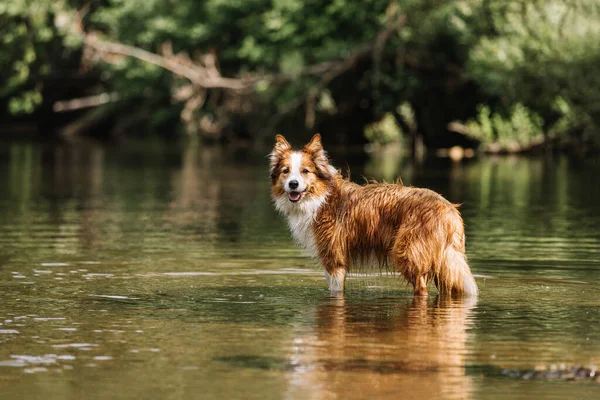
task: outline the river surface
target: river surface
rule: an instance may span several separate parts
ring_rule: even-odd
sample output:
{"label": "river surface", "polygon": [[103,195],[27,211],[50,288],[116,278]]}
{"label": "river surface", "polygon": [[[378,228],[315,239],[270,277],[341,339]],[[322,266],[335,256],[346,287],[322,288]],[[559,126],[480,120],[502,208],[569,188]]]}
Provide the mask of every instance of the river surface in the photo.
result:
{"label": "river surface", "polygon": [[436,298],[434,288],[428,298],[413,298],[412,289],[399,278],[370,271],[350,276],[344,296],[331,297],[319,267],[294,246],[284,221],[270,204],[266,152],[228,151],[195,147],[163,149],[160,145],[122,148],[0,142],[0,397],[10,399],[189,399],[361,399],[381,397],[469,399],[600,398],[599,383],[520,379],[502,376],[501,369],[531,369],[563,364],[592,366],[600,364],[600,162],[572,160],[560,155],[541,158],[483,157],[458,163],[431,157],[418,167],[397,153],[370,156],[333,154],[338,165],[351,167],[353,176],[392,180],[401,175],[405,184],[435,189],[460,206],[466,225],[468,255],[481,292],[477,300],[445,300]]}

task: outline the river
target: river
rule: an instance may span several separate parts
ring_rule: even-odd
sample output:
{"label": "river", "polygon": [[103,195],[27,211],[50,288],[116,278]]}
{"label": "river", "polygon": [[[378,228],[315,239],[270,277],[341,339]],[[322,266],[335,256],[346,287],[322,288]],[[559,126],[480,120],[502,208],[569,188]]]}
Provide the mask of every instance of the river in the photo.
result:
{"label": "river", "polygon": [[412,289],[396,276],[367,271],[350,276],[344,296],[330,296],[321,269],[294,246],[284,221],[273,209],[270,199],[266,152],[154,145],[121,147],[13,142],[0,145],[0,397],[9,399],[184,398],[305,399],[368,398],[383,397],[468,399],[591,398],[600,391],[598,383],[519,379],[498,373],[504,369],[524,370],[564,365],[598,365],[600,358],[600,160],[577,160],[558,155],[542,157],[480,157],[459,162],[430,157],[419,167],[398,153],[363,156],[333,152],[336,165],[350,166],[353,178],[402,179],[405,184],[433,189],[460,205],[466,225],[468,257],[481,292],[478,299],[441,300],[432,288],[430,298],[413,298]]}

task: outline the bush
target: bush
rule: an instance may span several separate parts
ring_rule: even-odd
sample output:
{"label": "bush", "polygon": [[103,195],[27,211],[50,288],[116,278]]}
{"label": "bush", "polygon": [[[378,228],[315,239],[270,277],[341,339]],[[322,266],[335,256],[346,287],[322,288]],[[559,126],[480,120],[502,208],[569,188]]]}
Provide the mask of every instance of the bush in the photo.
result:
{"label": "bush", "polygon": [[481,105],[478,109],[478,114],[476,119],[469,120],[465,125],[465,133],[469,136],[479,141],[483,144],[485,149],[492,151],[507,151],[512,152],[526,150],[542,142],[544,138],[543,129],[543,119],[535,113],[529,110],[521,104],[516,104],[510,111],[509,116],[503,116],[498,113],[492,113],[489,107]]}

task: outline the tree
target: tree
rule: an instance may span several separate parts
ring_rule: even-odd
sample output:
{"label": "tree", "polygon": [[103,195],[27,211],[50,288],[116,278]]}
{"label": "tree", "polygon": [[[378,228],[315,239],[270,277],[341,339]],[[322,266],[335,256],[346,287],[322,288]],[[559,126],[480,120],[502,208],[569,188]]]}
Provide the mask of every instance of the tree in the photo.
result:
{"label": "tree", "polygon": [[[369,0],[361,3],[348,0],[195,0],[134,2],[123,0],[76,2],[37,2],[35,7],[23,0],[0,6],[3,40],[8,49],[0,58],[7,84],[0,94],[12,112],[30,112],[38,106],[63,110],[100,104],[100,111],[92,111],[78,128],[87,128],[103,119],[113,118],[113,130],[128,134],[133,126],[144,125],[143,132],[165,131],[172,136],[174,120],[181,119],[188,132],[210,139],[261,139],[282,128],[293,133],[322,130],[326,139],[352,144],[365,142],[365,126],[393,115],[400,127],[406,125],[399,110],[402,103],[415,112],[411,130],[423,136],[428,147],[448,147],[456,144],[471,145],[470,136],[484,142],[518,143],[521,150],[529,147],[522,129],[539,130],[545,142],[577,141],[586,143],[598,139],[600,79],[592,72],[600,59],[598,6],[594,0],[508,1],[474,0]],[[43,90],[55,75],[71,83],[64,71],[74,71],[88,79],[67,92]],[[474,133],[484,117],[477,110],[488,110],[494,121],[486,137]],[[92,96],[73,102],[56,102],[79,96]]]}

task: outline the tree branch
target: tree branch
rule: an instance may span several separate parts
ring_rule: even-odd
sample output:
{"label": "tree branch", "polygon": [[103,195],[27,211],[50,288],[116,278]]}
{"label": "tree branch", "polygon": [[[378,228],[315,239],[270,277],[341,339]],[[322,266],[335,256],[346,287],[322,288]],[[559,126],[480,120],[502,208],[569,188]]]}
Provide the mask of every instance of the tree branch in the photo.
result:
{"label": "tree branch", "polygon": [[[215,53],[205,53],[193,61],[185,52],[174,54],[170,43],[163,44],[157,53],[151,52],[141,48],[105,39],[95,32],[86,32],[82,20],[86,10],[74,14],[63,13],[57,16],[57,26],[81,37],[84,44],[84,57],[102,59],[108,62],[114,62],[114,55],[133,58],[160,67],[188,80],[191,84],[182,86],[173,92],[173,99],[186,103],[181,117],[189,126],[196,125],[194,111],[202,108],[206,99],[208,90],[223,90],[236,96],[253,93],[256,83],[262,82],[277,85],[305,76],[319,76],[318,83],[278,114],[281,115],[293,110],[303,103],[314,104],[320,91],[334,79],[351,69],[363,59],[370,56],[375,60],[379,60],[386,42],[389,38],[405,21],[406,17],[402,15],[395,18],[393,22],[387,23],[374,40],[363,45],[344,59],[327,61],[307,66],[297,73],[271,73],[267,74],[251,73],[239,78],[222,77]],[[306,123],[314,123],[314,115],[308,115]],[[70,103],[64,102],[56,106],[59,108]],[[213,100],[218,97],[210,96]]]}
{"label": "tree branch", "polygon": [[138,48],[120,43],[112,42],[101,39],[96,34],[85,34],[85,44],[90,47],[102,53],[107,53],[133,57],[145,62],[155,65],[170,71],[175,74],[186,78],[195,84],[207,89],[214,88],[219,88],[235,90],[242,90],[253,84],[256,81],[243,79],[225,78],[219,75],[209,74],[206,68],[200,65],[191,62],[187,63],[181,62],[178,56],[167,57]]}
{"label": "tree branch", "polygon": [[101,94],[67,100],[56,101],[53,105],[53,111],[58,112],[64,112],[99,106],[105,104],[119,100],[119,97],[117,93],[101,93]]}
{"label": "tree branch", "polygon": [[103,54],[113,54],[132,57],[168,70],[177,75],[186,78],[196,85],[208,89],[220,88],[240,91],[250,88],[260,81],[266,81],[272,83],[282,83],[303,76],[323,75],[321,82],[326,83],[351,68],[361,59],[371,54],[380,55],[381,49],[392,33],[396,31],[405,21],[405,17],[401,16],[395,23],[391,24],[378,34],[376,40],[363,46],[345,59],[334,61],[328,61],[311,65],[294,74],[284,73],[276,73],[264,75],[252,75],[241,78],[232,78],[222,77],[216,66],[216,57],[212,54],[204,54],[203,59],[203,65],[193,62],[186,54],[173,54],[168,43],[163,46],[163,55],[155,53],[136,47],[116,42],[108,41],[100,38],[97,34],[80,31],[83,36],[85,45]]}

